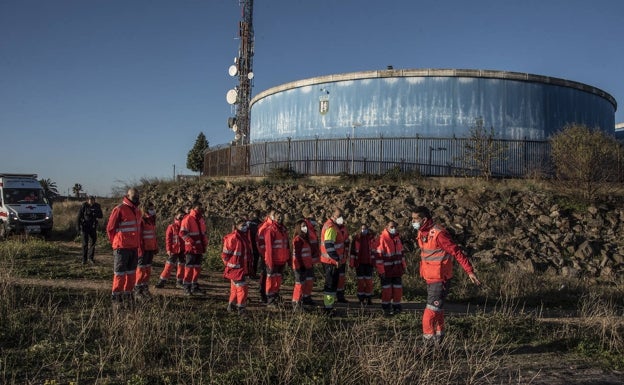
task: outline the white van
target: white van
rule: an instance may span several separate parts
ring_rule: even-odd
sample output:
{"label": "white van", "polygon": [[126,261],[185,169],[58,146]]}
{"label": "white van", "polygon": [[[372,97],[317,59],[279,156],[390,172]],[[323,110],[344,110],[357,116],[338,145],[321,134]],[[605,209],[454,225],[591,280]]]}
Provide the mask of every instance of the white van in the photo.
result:
{"label": "white van", "polygon": [[4,239],[8,234],[15,233],[40,234],[47,236],[53,227],[53,220],[52,209],[37,178],[37,174],[16,174],[0,173],[0,239]]}

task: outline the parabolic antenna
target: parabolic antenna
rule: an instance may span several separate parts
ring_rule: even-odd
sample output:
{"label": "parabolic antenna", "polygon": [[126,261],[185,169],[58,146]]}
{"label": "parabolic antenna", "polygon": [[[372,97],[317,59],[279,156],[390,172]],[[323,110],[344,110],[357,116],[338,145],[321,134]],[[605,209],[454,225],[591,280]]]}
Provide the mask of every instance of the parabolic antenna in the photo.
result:
{"label": "parabolic antenna", "polygon": [[232,128],[233,132],[237,133],[238,132],[238,128],[237,124],[233,124]]}
{"label": "parabolic antenna", "polygon": [[247,77],[248,77],[249,80],[252,80],[254,76],[254,73],[253,72],[249,72]]}
{"label": "parabolic antenna", "polygon": [[232,76],[236,76],[238,72],[237,66],[235,65],[231,65],[228,70],[229,75]]}
{"label": "parabolic antenna", "polygon": [[237,91],[233,89],[232,89],[228,91],[226,95],[226,99],[227,103],[231,105],[236,103],[237,99]]}

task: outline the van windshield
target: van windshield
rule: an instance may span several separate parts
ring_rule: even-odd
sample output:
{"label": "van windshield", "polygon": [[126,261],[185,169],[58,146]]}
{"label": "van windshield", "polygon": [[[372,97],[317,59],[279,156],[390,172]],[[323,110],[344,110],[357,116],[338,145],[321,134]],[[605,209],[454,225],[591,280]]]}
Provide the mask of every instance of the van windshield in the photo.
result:
{"label": "van windshield", "polygon": [[4,203],[7,204],[43,204],[45,203],[41,189],[26,189],[4,188]]}

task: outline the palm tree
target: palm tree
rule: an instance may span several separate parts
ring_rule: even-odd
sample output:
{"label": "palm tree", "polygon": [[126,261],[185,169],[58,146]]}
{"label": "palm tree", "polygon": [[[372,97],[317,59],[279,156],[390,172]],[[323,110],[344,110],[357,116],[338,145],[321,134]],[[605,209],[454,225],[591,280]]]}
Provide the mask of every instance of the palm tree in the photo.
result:
{"label": "palm tree", "polygon": [[83,188],[81,184],[77,183],[73,186],[72,190],[75,196],[75,197],[79,198],[80,196],[80,192],[81,192]]}
{"label": "palm tree", "polygon": [[47,179],[40,179],[39,182],[43,190],[44,194],[44,196],[50,201],[52,201],[55,197],[59,196],[59,194],[56,183],[50,179],[49,178]]}

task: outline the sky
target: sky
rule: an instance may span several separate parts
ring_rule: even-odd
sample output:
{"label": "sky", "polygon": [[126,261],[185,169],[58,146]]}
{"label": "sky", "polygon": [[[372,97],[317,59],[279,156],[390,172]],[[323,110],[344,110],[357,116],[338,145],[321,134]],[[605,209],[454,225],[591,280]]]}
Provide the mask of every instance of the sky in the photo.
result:
{"label": "sky", "polygon": [[[0,0],[0,172],[35,173],[56,183],[60,194],[66,194],[78,182],[86,193],[103,196],[146,179],[170,179],[179,174],[195,174],[186,168],[186,158],[200,132],[204,133],[211,147],[232,141],[234,133],[227,127],[227,118],[235,114],[225,95],[238,81],[227,73],[239,51],[238,28],[242,10],[238,0]],[[436,68],[483,69],[519,72],[569,79],[596,87],[612,95],[620,104],[615,121],[624,123],[624,0],[458,0],[436,1],[402,0],[255,0],[253,22],[255,35],[254,78],[252,96],[283,83],[331,74],[384,69],[390,64],[396,69]]]}

